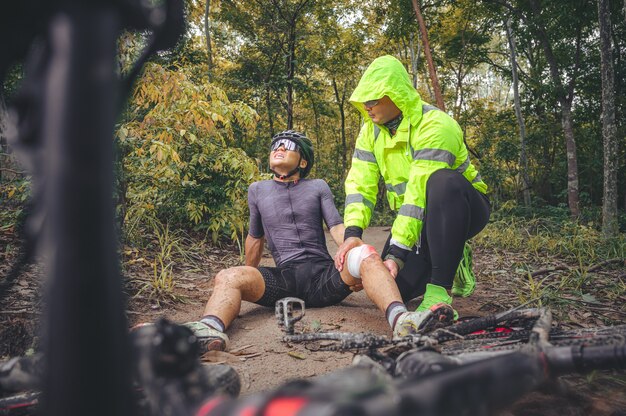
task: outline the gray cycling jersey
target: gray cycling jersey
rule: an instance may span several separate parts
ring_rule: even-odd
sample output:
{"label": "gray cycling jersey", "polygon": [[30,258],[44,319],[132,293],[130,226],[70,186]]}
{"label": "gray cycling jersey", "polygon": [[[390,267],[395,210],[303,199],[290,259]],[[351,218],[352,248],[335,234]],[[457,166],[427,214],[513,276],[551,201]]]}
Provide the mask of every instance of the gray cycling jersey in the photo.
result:
{"label": "gray cycling jersey", "polygon": [[265,237],[276,264],[280,265],[288,261],[299,260],[315,257],[332,258],[328,252],[322,223],[323,219],[329,229],[343,222],[334,204],[333,196],[326,182],[319,179],[303,179],[296,182],[280,182],[273,180],[258,181],[250,185],[248,192],[248,202],[250,210],[250,224],[249,235],[255,238]]}

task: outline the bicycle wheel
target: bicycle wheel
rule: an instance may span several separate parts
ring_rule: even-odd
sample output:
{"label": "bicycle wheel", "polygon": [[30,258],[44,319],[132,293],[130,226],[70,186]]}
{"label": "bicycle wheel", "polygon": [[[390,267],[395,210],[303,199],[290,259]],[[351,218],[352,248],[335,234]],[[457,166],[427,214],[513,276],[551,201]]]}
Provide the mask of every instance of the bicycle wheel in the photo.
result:
{"label": "bicycle wheel", "polygon": [[40,392],[25,392],[5,397],[0,397],[0,416],[17,416],[30,415],[35,413],[39,400]]}

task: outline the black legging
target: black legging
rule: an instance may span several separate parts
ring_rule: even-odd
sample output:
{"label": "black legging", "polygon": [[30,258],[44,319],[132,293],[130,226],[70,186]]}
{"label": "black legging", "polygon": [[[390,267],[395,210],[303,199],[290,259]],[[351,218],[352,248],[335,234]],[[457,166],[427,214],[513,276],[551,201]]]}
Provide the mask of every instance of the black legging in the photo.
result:
{"label": "black legging", "polygon": [[[427,283],[432,283],[450,289],[452,285],[455,274],[462,257],[465,242],[480,232],[488,222],[490,214],[490,204],[488,198],[474,188],[468,180],[455,170],[443,169],[433,173],[427,182],[425,215],[418,255],[414,247],[396,279],[401,294],[405,302],[423,294]],[[390,234],[383,250],[383,258],[387,253],[391,236]]]}

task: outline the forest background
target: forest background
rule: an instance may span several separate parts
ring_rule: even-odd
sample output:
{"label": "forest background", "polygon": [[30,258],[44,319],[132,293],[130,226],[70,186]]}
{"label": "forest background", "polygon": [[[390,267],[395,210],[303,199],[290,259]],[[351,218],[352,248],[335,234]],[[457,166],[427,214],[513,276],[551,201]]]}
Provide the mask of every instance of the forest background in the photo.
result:
{"label": "forest background", "polygon": [[[234,244],[242,257],[242,244],[247,231],[247,190],[249,183],[266,177],[269,139],[284,128],[305,132],[315,145],[316,159],[311,176],[327,180],[341,212],[344,199],[343,182],[362,120],[348,100],[366,66],[377,56],[392,54],[403,62],[423,99],[444,109],[463,127],[465,142],[489,189],[494,213],[482,243],[562,256],[581,264],[626,258],[626,0],[423,0],[365,1],[343,0],[186,0],[187,31],[176,48],[149,61],[116,127],[114,142],[117,155],[115,201],[124,257],[148,262],[155,270],[149,293],[159,297],[171,293],[175,251],[184,257],[199,245]],[[26,213],[30,179],[14,159],[4,136],[0,135],[0,232],[15,233]],[[119,73],[127,72],[145,44],[147,34],[126,33],[119,40]],[[0,134],[6,123],[6,110],[17,90],[24,68],[16,66],[0,94]],[[376,225],[390,225],[393,219],[381,185],[374,220]],[[624,293],[625,284],[621,277],[615,289],[617,298]],[[16,249],[9,243],[4,251]]]}

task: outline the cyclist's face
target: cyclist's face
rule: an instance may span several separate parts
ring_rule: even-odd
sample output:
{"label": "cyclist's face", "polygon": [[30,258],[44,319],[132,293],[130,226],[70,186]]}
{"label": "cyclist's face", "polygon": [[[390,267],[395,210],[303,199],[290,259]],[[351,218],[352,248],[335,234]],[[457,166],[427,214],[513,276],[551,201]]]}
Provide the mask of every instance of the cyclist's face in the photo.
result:
{"label": "cyclist's face", "polygon": [[307,162],[304,159],[300,160],[300,154],[298,150],[286,150],[284,145],[280,144],[276,149],[271,151],[269,160],[270,162],[270,168],[276,171],[282,171],[279,173],[287,173],[297,167],[299,162],[301,168],[305,167]]}
{"label": "cyclist's face", "polygon": [[393,102],[388,96],[385,96],[380,99],[369,101],[366,103],[364,103],[364,107],[372,121],[377,124],[383,124],[394,119],[395,118],[400,115],[401,111]]}

